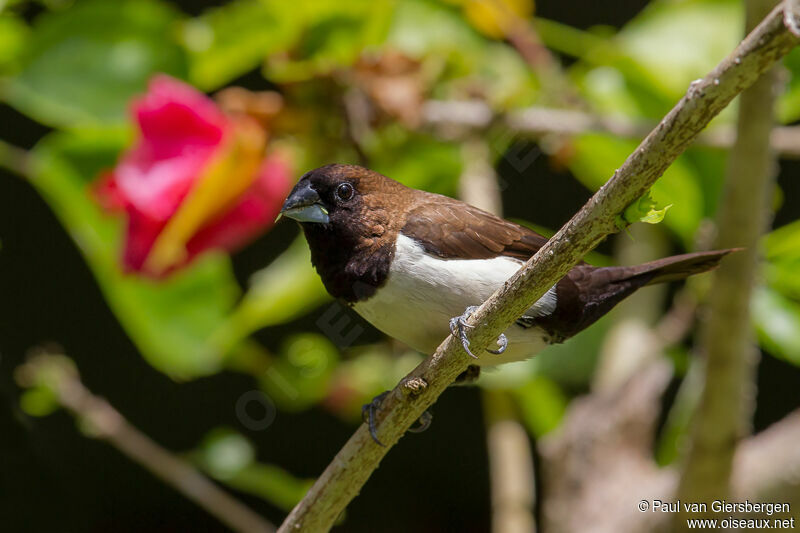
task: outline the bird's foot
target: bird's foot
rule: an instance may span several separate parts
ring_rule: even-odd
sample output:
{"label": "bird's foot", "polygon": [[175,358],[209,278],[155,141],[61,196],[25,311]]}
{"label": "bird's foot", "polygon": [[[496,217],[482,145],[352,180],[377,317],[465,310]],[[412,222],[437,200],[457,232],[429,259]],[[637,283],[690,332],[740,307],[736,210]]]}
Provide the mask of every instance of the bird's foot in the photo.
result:
{"label": "bird's foot", "polygon": [[[468,318],[479,308],[476,306],[469,306],[461,316],[451,318],[449,324],[452,335],[460,340],[464,349],[468,355],[476,359],[479,358],[472,353],[469,347],[470,342],[466,334],[466,329],[474,327],[467,323]],[[494,354],[501,354],[506,350],[508,343],[505,334],[501,333],[497,340],[499,348],[496,350],[486,349],[487,352]]]}
{"label": "bird's foot", "polygon": [[[371,402],[362,406],[362,419],[367,425],[371,436],[374,441],[381,446],[386,446],[378,439],[377,432],[376,417],[377,413],[381,408],[383,401],[391,391],[386,391],[373,398]],[[430,426],[433,417],[431,413],[426,410],[417,421],[418,425],[407,430],[414,433],[419,433],[424,431]]]}

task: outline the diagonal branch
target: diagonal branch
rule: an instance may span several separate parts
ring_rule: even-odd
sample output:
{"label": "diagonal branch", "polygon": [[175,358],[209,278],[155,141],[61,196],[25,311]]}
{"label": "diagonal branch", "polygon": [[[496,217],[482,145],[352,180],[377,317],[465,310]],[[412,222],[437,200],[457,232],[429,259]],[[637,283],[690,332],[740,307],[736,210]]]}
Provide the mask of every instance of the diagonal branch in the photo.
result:
{"label": "diagonal branch", "polygon": [[[754,83],[757,78],[797,44],[797,38],[785,27],[783,7],[774,10],[735,50],[704,78],[693,83],[685,95],[611,178],[552,239],[470,317],[471,341],[475,352],[479,353],[606,236],[617,231],[616,217],[629,205],[643,195],[710,121],[740,92]],[[280,532],[327,531],[348,504],[356,495],[391,447],[470,363],[459,342],[449,336],[435,352],[408,375],[386,398],[379,416],[378,436],[387,446],[380,446],[373,442],[366,427],[362,425],[339,452],[314,485],[281,525]]]}

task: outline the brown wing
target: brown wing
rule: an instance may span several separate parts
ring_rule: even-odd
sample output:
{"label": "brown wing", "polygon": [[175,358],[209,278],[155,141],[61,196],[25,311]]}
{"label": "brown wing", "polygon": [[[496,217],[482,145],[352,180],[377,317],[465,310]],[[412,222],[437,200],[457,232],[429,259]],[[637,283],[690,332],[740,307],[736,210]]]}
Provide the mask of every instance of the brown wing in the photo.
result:
{"label": "brown wing", "polygon": [[547,242],[546,238],[531,230],[459,201],[437,195],[431,199],[419,204],[409,212],[401,233],[418,241],[428,253],[445,258],[472,259],[485,259],[501,256],[507,256],[526,261]]}

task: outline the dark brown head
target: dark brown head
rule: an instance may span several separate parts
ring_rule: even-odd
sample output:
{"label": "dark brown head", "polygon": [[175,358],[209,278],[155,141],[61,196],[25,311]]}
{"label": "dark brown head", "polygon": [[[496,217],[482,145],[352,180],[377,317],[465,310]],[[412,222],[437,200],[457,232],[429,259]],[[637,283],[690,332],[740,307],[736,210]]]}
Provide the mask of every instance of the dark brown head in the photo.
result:
{"label": "dark brown head", "polygon": [[311,248],[312,260],[328,290],[332,295],[352,301],[360,298],[352,284],[359,283],[377,288],[384,280],[394,252],[394,243],[405,219],[406,208],[412,202],[416,192],[387,177],[360,166],[333,164],[310,171],[303,176],[286,199],[280,214],[300,222]]}
{"label": "dark brown head", "polygon": [[354,165],[331,164],[315,169],[303,175],[286,200],[281,211],[283,215],[296,220],[305,226],[312,224],[330,225],[340,232],[351,233],[364,233],[353,226],[364,224],[373,224],[395,206],[398,197],[413,192],[397,182],[369,169]]}

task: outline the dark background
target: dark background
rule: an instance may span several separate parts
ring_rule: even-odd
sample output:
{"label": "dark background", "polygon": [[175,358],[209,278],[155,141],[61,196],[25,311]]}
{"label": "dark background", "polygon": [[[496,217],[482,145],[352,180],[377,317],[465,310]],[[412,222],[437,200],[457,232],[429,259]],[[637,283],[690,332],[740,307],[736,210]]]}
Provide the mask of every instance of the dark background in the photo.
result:
{"label": "dark background", "polygon": [[[54,341],[75,359],[87,386],[113,403],[131,422],[170,450],[191,450],[212,426],[229,426],[247,435],[257,445],[259,460],[279,464],[299,477],[317,476],[354,429],[319,409],[300,414],[279,413],[274,424],[263,432],[250,432],[237,421],[233,407],[241,393],[254,387],[249,377],[228,373],[177,385],[147,365],[114,318],[74,244],[33,188],[18,177],[0,171],[0,525],[7,532],[133,532],[226,531],[225,527],[105,443],[82,436],[71,417],[63,412],[35,420],[22,414],[17,407],[19,392],[11,374],[31,347]],[[480,400],[477,389],[459,388],[446,392],[435,407],[435,422],[427,433],[406,437],[387,457],[348,511],[343,531],[488,531],[490,518],[487,462]],[[525,217],[545,226],[560,227],[588,197],[590,192],[566,173],[557,173],[543,156],[522,176],[499,165],[503,180],[514,184],[514,194],[503,199],[507,215]],[[757,430],[781,418],[797,399],[800,370],[766,355],[759,366],[759,397],[755,423]],[[618,27],[635,15],[647,2],[628,0],[608,4],[584,0],[568,2],[538,2],[538,15],[583,28],[600,24]],[[0,106],[0,122],[5,140],[30,148],[47,130],[7,107]],[[775,224],[780,225],[800,215],[800,188],[799,164],[783,161],[779,180],[786,198]],[[242,281],[268,261],[258,242],[234,257],[237,275]],[[248,504],[277,524],[284,513],[258,499],[240,495]],[[297,231],[292,224],[282,224],[269,237],[289,243]],[[196,14],[215,2],[177,1],[183,11]],[[254,87],[263,82],[256,73],[241,80],[242,85]],[[283,336],[292,326],[268,334]]]}

